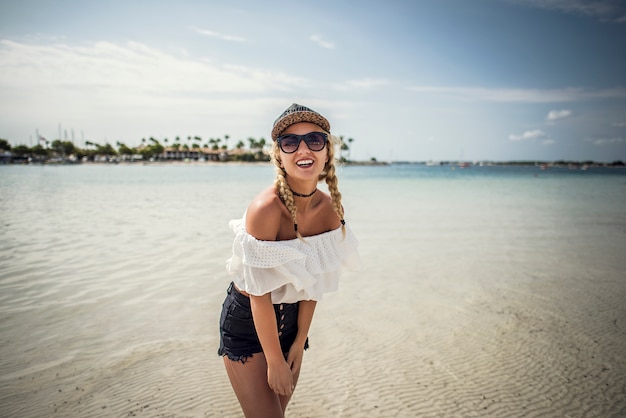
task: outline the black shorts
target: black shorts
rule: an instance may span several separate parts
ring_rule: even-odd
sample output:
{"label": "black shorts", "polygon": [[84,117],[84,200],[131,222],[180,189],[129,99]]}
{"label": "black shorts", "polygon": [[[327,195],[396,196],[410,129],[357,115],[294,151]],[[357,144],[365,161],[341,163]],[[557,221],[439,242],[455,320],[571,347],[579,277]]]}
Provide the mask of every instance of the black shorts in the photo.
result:
{"label": "black shorts", "polygon": [[[252,355],[263,351],[254,325],[249,298],[238,291],[232,282],[228,288],[226,298],[223,304],[220,319],[220,344],[217,355],[226,356],[231,360],[244,362]],[[299,303],[292,303],[274,304],[277,328],[282,352],[286,356],[297,335],[298,328],[297,324]],[[308,337],[304,348],[308,350]]]}

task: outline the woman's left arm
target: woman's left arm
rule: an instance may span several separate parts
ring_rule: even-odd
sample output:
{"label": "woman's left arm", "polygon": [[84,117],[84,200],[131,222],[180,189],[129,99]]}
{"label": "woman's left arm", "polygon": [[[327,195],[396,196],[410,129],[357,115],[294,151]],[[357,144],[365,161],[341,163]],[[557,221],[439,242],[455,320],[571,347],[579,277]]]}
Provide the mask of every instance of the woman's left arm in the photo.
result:
{"label": "woman's left arm", "polygon": [[315,308],[317,302],[312,300],[299,301],[298,316],[298,330],[296,338],[289,351],[288,355],[287,362],[291,369],[293,374],[296,374],[299,370],[301,366],[305,344],[307,339]]}

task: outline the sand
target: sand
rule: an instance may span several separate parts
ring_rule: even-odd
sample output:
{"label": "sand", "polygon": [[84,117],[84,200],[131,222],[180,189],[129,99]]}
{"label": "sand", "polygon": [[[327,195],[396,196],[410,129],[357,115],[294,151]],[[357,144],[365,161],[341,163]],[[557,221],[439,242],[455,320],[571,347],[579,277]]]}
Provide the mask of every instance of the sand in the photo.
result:
{"label": "sand", "polygon": [[[311,332],[311,348],[305,355],[301,380],[287,412],[290,417],[500,417],[507,416],[618,417],[626,414],[626,365],[625,361],[626,331],[624,290],[617,281],[573,279],[566,283],[539,276],[516,282],[485,283],[479,280],[456,287],[452,279],[433,278],[399,286],[389,286],[390,277],[374,270],[368,274],[381,274],[381,280],[363,282],[363,274],[350,273],[342,283],[342,291],[328,296],[318,307]],[[216,356],[217,334],[200,339],[148,345],[118,356],[105,367],[92,370],[90,379],[77,379],[76,371],[86,365],[48,364],[41,370],[24,370],[3,376],[2,416],[54,416],[237,417],[242,416],[223,369],[222,360]],[[218,314],[222,293],[216,290],[209,301],[209,316]],[[360,291],[347,290],[361,285]]]}

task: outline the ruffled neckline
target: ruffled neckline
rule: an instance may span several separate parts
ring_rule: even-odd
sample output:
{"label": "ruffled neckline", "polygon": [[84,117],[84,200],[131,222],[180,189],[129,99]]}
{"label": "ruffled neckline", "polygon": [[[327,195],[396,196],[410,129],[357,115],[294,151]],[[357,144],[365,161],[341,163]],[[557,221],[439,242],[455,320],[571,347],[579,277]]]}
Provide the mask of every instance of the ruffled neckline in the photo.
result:
{"label": "ruffled neckline", "polygon": [[229,224],[235,234],[232,257],[227,261],[227,271],[233,275],[233,280],[237,287],[252,295],[261,295],[271,292],[273,303],[289,303],[301,300],[321,300],[324,293],[337,290],[340,271],[344,268],[357,269],[360,263],[357,248],[358,242],[347,225],[345,237],[341,227],[332,230],[298,239],[271,241],[257,239],[245,230],[245,217],[231,220]]}

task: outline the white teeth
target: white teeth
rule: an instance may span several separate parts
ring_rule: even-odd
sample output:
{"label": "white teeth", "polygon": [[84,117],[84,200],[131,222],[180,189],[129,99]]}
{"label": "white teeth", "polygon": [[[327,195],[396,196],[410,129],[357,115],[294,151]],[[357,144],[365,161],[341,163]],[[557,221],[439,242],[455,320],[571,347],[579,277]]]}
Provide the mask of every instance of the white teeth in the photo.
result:
{"label": "white teeth", "polygon": [[313,164],[313,161],[309,159],[310,160],[301,160],[296,163],[296,164],[300,166],[304,165],[308,165]]}

